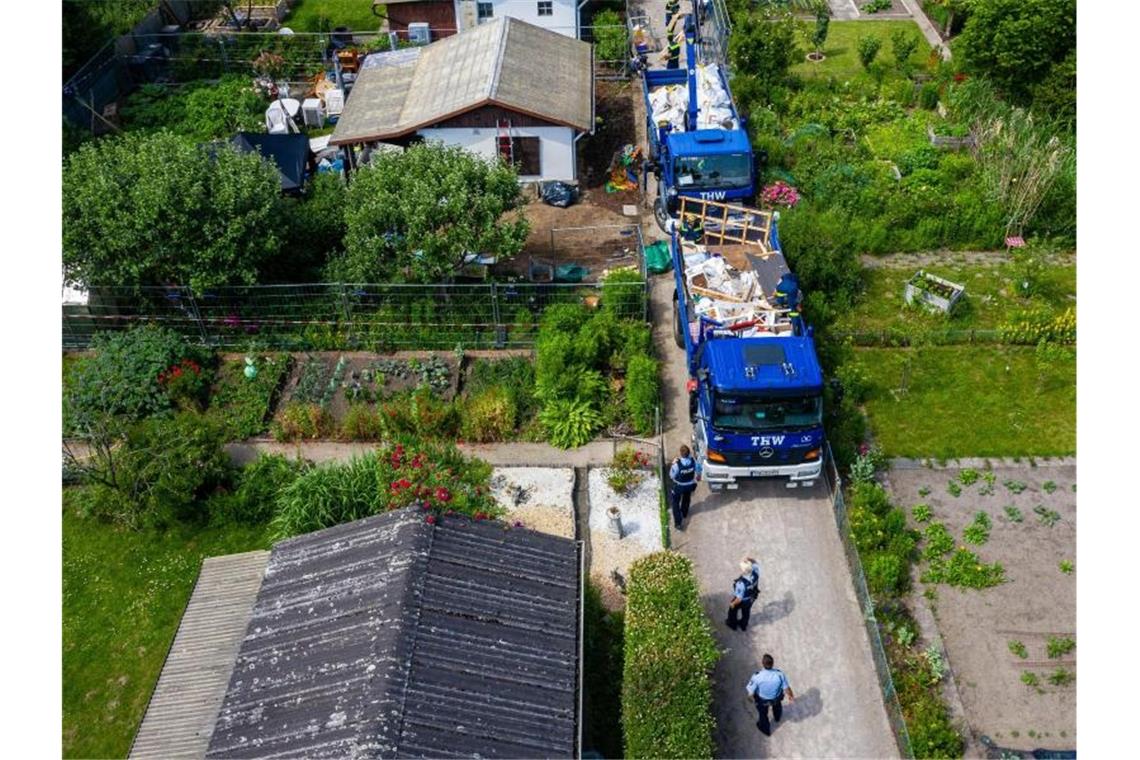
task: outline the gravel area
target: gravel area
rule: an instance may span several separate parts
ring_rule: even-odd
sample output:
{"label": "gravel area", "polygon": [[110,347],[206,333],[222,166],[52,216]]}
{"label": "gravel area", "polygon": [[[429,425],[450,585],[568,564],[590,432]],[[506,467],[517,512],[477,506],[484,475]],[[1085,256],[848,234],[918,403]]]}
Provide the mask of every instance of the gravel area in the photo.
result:
{"label": "gravel area", "polygon": [[507,519],[512,522],[519,521],[527,528],[572,539],[575,537],[575,517],[573,503],[574,469],[570,468],[536,467],[495,467],[491,481],[491,491],[497,503],[508,511]]}
{"label": "gravel area", "polygon": [[[624,599],[614,577],[616,571],[624,581],[627,577],[630,565],[638,558],[663,549],[659,511],[659,481],[654,471],[646,470],[642,482],[627,496],[616,495],[606,481],[607,468],[590,468],[588,486],[590,506],[589,524],[590,532],[590,577],[601,590],[604,604],[612,610],[624,606]],[[609,519],[606,512],[612,505],[621,509],[624,538],[618,540],[609,531]]]}

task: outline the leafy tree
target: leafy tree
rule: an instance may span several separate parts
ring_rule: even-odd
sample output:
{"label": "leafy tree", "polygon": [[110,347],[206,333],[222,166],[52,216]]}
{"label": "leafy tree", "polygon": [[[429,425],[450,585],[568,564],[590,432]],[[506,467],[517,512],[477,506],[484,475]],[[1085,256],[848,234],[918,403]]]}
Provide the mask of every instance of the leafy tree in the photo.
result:
{"label": "leafy tree", "polygon": [[829,33],[830,11],[828,3],[823,0],[819,0],[814,4],[815,24],[814,29],[811,35],[811,42],[816,53],[821,52]]}
{"label": "leafy tree", "polygon": [[909,61],[918,46],[918,40],[917,36],[903,29],[897,29],[891,35],[892,51],[897,64],[900,69],[905,72],[909,69]]}
{"label": "leafy tree", "polygon": [[279,176],[274,166],[256,155],[241,154],[226,145],[210,151],[185,137],[163,131],[151,134],[127,134],[85,145],[66,159],[63,175],[63,259],[65,275],[71,284],[128,286],[186,284],[199,291],[222,284],[254,284],[260,264],[278,252],[280,242],[275,231],[275,215],[279,202]]}
{"label": "leafy tree", "polygon": [[1076,46],[1075,26],[1076,16],[1075,0],[978,0],[971,6],[971,14],[959,38],[957,47],[968,70],[989,77],[1004,94],[1021,104],[1028,104],[1033,88],[1047,77],[1055,64],[1063,61]]}
{"label": "leafy tree", "polygon": [[876,36],[872,34],[859,36],[857,43],[857,51],[860,62],[865,70],[869,70],[871,65],[874,61],[881,47],[882,41]]}
{"label": "leafy tree", "polygon": [[315,282],[320,280],[324,269],[330,260],[343,252],[345,229],[345,208],[347,188],[340,173],[320,173],[309,181],[303,197],[283,199],[283,236],[285,240],[281,253],[263,267],[260,280],[272,282]]}
{"label": "leafy tree", "polygon": [[746,19],[737,25],[729,39],[728,53],[731,65],[736,75],[733,82],[733,89],[746,111],[752,111],[773,101],[776,90],[784,85],[788,77],[788,69],[802,55],[796,44],[799,33],[799,25],[792,13],[785,9],[768,7],[747,11],[740,7],[733,17]]}
{"label": "leafy tree", "polygon": [[426,142],[399,153],[374,154],[371,163],[355,173],[347,193],[345,254],[329,263],[328,279],[352,282],[375,282],[397,279],[432,283],[454,274],[469,252],[488,253],[507,259],[522,250],[530,225],[521,215],[505,220],[503,215],[524,204],[515,169],[497,160],[488,160],[459,147]]}
{"label": "leafy tree", "polygon": [[945,20],[942,31],[942,38],[948,38],[951,36],[956,19],[959,19],[967,14],[975,0],[933,0],[934,5],[945,9]]}

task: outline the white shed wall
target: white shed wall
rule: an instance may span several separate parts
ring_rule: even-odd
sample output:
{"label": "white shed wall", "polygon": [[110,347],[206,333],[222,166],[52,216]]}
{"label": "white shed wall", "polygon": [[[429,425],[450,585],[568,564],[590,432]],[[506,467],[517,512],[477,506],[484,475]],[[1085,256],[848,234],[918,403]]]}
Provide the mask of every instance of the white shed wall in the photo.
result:
{"label": "white shed wall", "polygon": [[[540,156],[542,175],[522,176],[522,180],[533,181],[563,180],[568,181],[576,180],[575,163],[574,130],[568,127],[513,127],[512,134],[517,137],[540,137]],[[452,128],[419,130],[418,134],[426,140],[438,140],[450,145],[458,145],[486,157],[495,157],[497,153],[497,130],[492,128]]]}

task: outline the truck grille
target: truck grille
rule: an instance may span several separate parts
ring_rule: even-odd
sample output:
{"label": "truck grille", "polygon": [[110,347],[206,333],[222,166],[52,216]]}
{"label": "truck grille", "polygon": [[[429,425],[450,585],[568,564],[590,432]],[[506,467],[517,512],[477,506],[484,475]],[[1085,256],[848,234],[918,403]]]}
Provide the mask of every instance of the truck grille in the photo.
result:
{"label": "truck grille", "polygon": [[[777,450],[769,457],[761,457],[758,451],[746,452],[721,452],[725,458],[727,466],[738,467],[788,465],[795,465],[805,462],[804,456],[813,449],[809,448],[800,448],[787,450]],[[811,461],[818,461],[816,458]]]}

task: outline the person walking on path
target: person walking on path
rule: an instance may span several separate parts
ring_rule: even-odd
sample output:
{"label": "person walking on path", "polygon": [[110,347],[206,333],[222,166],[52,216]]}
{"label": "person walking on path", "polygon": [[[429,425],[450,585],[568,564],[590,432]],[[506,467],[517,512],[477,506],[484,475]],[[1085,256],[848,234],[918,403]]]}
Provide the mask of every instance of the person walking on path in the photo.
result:
{"label": "person walking on path", "polygon": [[752,606],[759,594],[760,565],[755,560],[749,557],[744,557],[739,564],[741,575],[737,577],[733,584],[733,596],[729,604],[726,623],[730,629],[746,631]]}
{"label": "person walking on path", "polygon": [[764,654],[762,658],[762,669],[753,674],[746,687],[746,691],[753,699],[758,712],[757,728],[766,736],[771,736],[771,727],[768,716],[769,706],[772,710],[772,716],[775,722],[780,722],[782,715],[782,703],[786,694],[789,704],[794,703],[794,694],[785,675],[781,670],[774,668],[774,660],[770,654]]}
{"label": "person walking on path", "polygon": [[669,471],[669,476],[673,483],[671,491],[672,512],[676,529],[683,530],[683,521],[688,517],[690,506],[691,496],[697,485],[697,476],[696,463],[688,446],[682,445],[679,451],[679,457],[674,460]]}

